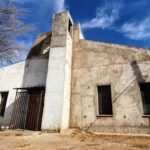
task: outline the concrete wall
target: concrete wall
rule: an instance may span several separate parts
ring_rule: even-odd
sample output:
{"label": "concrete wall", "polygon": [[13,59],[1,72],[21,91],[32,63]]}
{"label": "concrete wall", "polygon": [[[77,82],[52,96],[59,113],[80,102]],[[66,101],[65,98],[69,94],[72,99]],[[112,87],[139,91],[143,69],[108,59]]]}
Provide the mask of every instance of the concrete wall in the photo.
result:
{"label": "concrete wall", "polygon": [[69,31],[68,32],[69,19],[71,19],[68,12],[63,13],[54,15],[53,24],[51,43],[51,46],[49,58],[48,70],[46,86],[45,102],[43,116],[42,125],[42,129],[45,130],[49,130],[58,131],[62,129],[65,129],[69,127],[70,107],[70,99],[71,79],[71,75],[72,53],[72,40]]}
{"label": "concrete wall", "polygon": [[40,57],[32,57],[34,58],[28,59],[26,61],[24,75],[22,85],[22,87],[30,87],[45,86],[46,84],[47,69],[48,67],[48,59]]}
{"label": "concrete wall", "polygon": [[4,118],[2,117],[0,117],[0,127],[3,123],[3,125],[9,126],[9,123],[11,116],[14,100],[15,100],[16,90],[12,88],[22,87],[20,86],[22,86],[22,82],[24,71],[25,62],[21,62],[21,63],[16,64],[1,68],[0,69],[0,92],[3,92],[8,91],[9,93],[6,106]]}
{"label": "concrete wall", "polygon": [[[89,131],[102,132],[123,132],[150,133],[150,117],[143,117],[143,109],[141,95],[139,87],[139,82],[150,82],[150,53],[143,49],[139,49],[130,47],[91,41],[79,40],[78,26],[74,26],[74,31],[73,56],[72,78],[71,99],[71,108],[70,123],[70,127],[78,127]],[[97,104],[98,100],[97,85],[106,85],[111,83],[111,88],[113,108],[113,116],[98,116],[98,108]],[[133,63],[136,59],[137,63]]]}

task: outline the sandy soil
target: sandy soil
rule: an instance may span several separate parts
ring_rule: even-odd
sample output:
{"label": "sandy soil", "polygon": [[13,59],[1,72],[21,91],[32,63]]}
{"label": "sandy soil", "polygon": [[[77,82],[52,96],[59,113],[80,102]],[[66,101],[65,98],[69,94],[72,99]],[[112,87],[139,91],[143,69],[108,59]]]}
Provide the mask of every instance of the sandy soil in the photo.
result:
{"label": "sandy soil", "polygon": [[107,134],[98,134],[86,133],[82,131],[73,129],[62,133],[61,134],[57,133],[41,133],[43,132],[20,131],[14,130],[16,131],[0,131],[0,150],[142,150],[150,150],[150,135],[137,135]]}

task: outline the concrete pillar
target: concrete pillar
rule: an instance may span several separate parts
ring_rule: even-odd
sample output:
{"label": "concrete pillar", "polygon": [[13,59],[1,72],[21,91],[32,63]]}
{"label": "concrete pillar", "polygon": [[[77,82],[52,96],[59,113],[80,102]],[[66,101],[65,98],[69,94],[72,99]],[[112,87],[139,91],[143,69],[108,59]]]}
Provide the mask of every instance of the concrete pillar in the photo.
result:
{"label": "concrete pillar", "polygon": [[69,127],[70,109],[70,99],[71,81],[71,77],[72,55],[72,39],[69,32],[69,20],[71,20],[70,16],[68,12],[64,12],[66,13],[56,14],[53,19],[53,25],[51,43],[51,47],[49,56],[48,71],[46,85],[46,90],[44,108],[43,112],[42,127],[43,130],[47,130],[58,131],[62,129],[66,129]]}
{"label": "concrete pillar", "polygon": [[73,42],[77,42],[81,39],[84,39],[84,36],[81,29],[80,24],[75,24],[77,25],[73,25],[73,34],[72,32],[73,36]]}

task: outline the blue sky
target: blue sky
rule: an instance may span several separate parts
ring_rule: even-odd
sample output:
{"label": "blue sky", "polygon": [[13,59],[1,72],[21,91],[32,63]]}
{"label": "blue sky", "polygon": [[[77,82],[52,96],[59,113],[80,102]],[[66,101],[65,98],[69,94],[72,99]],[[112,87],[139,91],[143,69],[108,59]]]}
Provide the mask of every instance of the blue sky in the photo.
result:
{"label": "blue sky", "polygon": [[61,12],[65,10],[69,10],[75,23],[80,23],[84,34],[85,38],[89,40],[93,40],[111,43],[115,43],[125,45],[133,46],[137,47],[150,48],[150,0],[9,0],[14,4],[21,8],[26,8],[28,12],[24,20],[24,24],[32,24],[35,26],[35,30],[29,33],[28,35],[19,37],[19,42],[25,46],[29,48],[33,45],[34,41],[38,34],[42,32],[46,32],[51,30],[52,18],[53,14],[57,12]]}

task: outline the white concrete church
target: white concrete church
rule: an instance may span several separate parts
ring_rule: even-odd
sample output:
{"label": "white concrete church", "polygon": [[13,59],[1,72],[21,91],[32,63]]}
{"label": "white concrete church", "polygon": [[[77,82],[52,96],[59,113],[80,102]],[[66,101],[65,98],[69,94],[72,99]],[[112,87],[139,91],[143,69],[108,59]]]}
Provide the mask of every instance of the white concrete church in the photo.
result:
{"label": "white concrete church", "polygon": [[52,31],[47,33],[43,33],[39,35],[25,62],[22,62],[1,68],[0,71],[0,126],[3,128],[18,129],[59,131],[71,128],[79,128],[87,131],[98,132],[150,133],[150,52],[146,49],[131,47],[92,41],[89,41],[84,39],[79,25],[75,25],[72,20],[69,12],[54,14]]}

